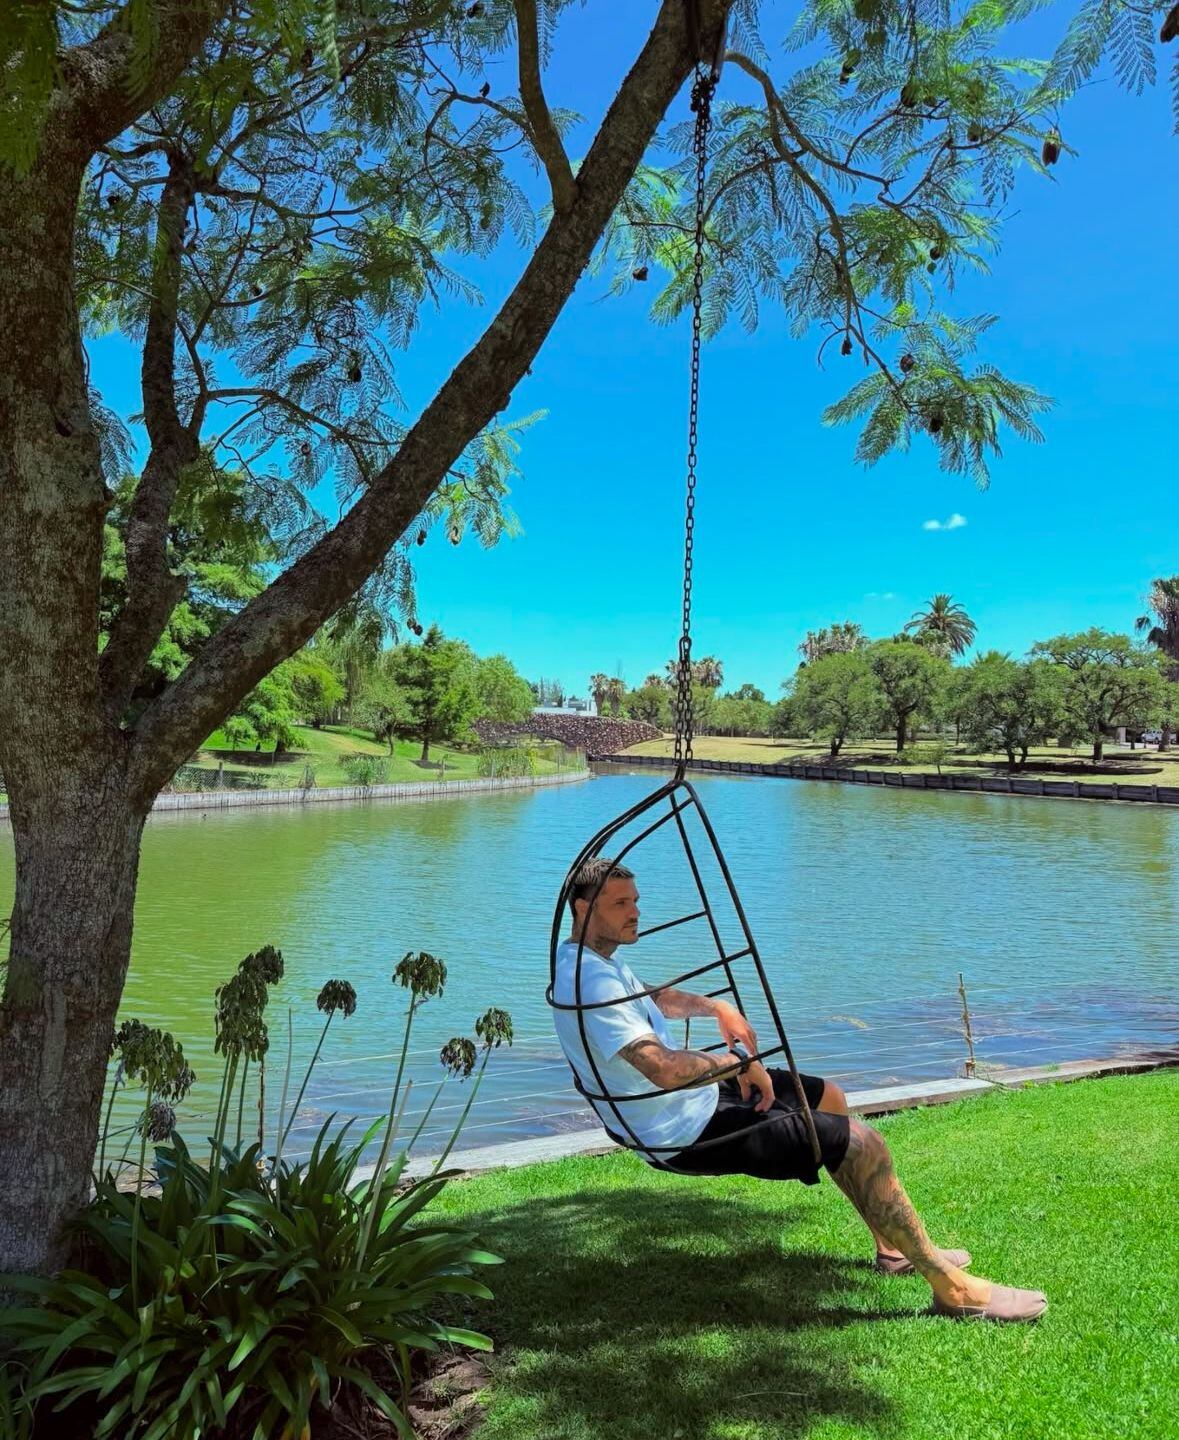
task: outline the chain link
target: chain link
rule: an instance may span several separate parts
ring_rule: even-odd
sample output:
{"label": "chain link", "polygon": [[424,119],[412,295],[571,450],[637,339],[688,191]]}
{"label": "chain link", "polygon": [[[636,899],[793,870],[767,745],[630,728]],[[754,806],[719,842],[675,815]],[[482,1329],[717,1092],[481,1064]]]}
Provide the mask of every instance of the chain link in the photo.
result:
{"label": "chain link", "polygon": [[694,721],[692,695],[691,621],[694,551],[694,535],[698,449],[698,425],[705,232],[705,185],[712,98],[716,87],[716,77],[702,66],[697,68],[691,103],[695,116],[693,151],[696,164],[695,226],[693,262],[692,325],[683,579],[682,626],[677,658],[674,757],[680,774],[692,759]]}

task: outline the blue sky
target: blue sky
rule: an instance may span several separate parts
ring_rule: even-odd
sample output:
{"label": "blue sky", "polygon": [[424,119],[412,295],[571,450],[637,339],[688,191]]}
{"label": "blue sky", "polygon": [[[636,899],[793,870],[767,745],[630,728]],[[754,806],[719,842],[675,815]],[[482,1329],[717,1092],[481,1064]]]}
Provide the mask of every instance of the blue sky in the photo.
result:
{"label": "blue sky", "polygon": [[[1179,477],[1174,422],[1179,375],[1172,237],[1179,232],[1179,153],[1166,85],[1135,98],[1105,78],[1087,88],[1064,113],[1063,136],[1080,153],[1062,158],[1052,183],[1025,175],[1016,191],[992,276],[961,284],[951,305],[956,313],[996,312],[984,357],[1056,398],[1041,447],[1009,439],[986,492],[941,471],[927,442],[868,471],[853,462],[856,432],[822,428],[819,413],[863,371],[829,351],[823,372],[815,366],[816,339],[792,340],[780,316],[768,313],[755,336],[731,327],[705,349],[696,566],[696,651],[724,659],[727,686],[750,681],[776,696],[805,630],[840,619],[857,619],[873,634],[892,634],[934,591],[950,591],[978,621],[980,646],[1022,652],[1037,638],[1090,625],[1129,630],[1152,576],[1179,572]],[[548,414],[523,440],[524,477],[512,497],[525,534],[486,552],[471,538],[452,548],[440,533],[417,553],[420,615],[486,653],[502,649],[530,677],[558,678],[576,692],[596,669],[621,674],[633,685],[673,654],[677,631],[688,335],[686,324],[657,328],[645,316],[654,289],[612,300],[587,276],[511,404],[510,415]],[[551,99],[596,120],[641,39],[653,5],[574,7],[566,16],[547,82]],[[427,402],[523,267],[522,254],[507,245],[476,272],[488,304],[428,314],[398,373],[412,414]],[[94,380],[124,414],[139,408],[137,356],[115,338],[92,346]],[[1025,26],[1021,53],[1047,53],[1073,7],[1050,10]],[[722,85],[743,92],[749,82],[730,71]]]}

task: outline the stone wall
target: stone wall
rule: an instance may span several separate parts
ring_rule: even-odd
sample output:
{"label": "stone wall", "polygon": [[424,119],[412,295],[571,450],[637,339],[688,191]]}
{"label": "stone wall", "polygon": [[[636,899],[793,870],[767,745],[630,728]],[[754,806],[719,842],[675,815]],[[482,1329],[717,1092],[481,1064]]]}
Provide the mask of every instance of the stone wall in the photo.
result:
{"label": "stone wall", "polygon": [[484,721],[476,722],[474,727],[483,743],[500,744],[527,736],[559,742],[569,747],[584,750],[590,757],[617,753],[643,741],[658,739],[661,733],[656,727],[644,722],[603,717],[537,713],[525,721],[511,724],[496,724]]}

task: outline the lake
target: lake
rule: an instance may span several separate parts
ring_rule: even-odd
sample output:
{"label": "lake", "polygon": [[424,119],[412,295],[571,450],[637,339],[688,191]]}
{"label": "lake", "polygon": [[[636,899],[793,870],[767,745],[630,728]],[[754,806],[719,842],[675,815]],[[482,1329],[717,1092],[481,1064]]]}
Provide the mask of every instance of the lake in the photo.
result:
{"label": "lake", "polygon": [[[980,1062],[998,1067],[1100,1056],[1176,1042],[1179,815],[1169,809],[704,776],[695,782],[728,855],[800,1066],[851,1086],[960,1074],[964,1056],[957,974],[964,973]],[[336,1019],[291,1142],[298,1152],[330,1111],[370,1117],[384,1109],[402,1034],[405,992],[389,984],[393,967],[408,950],[428,949],[449,964],[447,993],[419,1011],[411,1046],[411,1121],[440,1077],[437,1047],[493,1003],[512,1012],[517,1044],[494,1056],[462,1142],[469,1146],[588,1125],[556,1047],[544,998],[553,900],[572,856],[593,831],[659,783],[649,772],[603,774],[584,784],[409,803],[331,804],[153,816],[145,833],[133,957],[122,1013],[169,1029],[181,1040],[201,1080],[187,1108],[199,1116],[212,1107],[219,1068],[212,1054],[212,993],[247,951],[272,943],[284,952],[287,976],[273,994],[267,1089],[275,1101],[285,1060],[288,1005],[295,1020],[296,1082],[321,1025],[314,998],[329,977],[349,978],[360,996],[355,1016]],[[645,926],[695,907],[671,825],[635,854]],[[650,983],[712,958],[697,927],[684,926],[636,947],[626,957]],[[419,1149],[436,1149],[467,1097],[457,1082],[439,1100]],[[0,841],[0,884],[12,895],[11,834]],[[752,1016],[765,1014],[759,995],[742,985]]]}

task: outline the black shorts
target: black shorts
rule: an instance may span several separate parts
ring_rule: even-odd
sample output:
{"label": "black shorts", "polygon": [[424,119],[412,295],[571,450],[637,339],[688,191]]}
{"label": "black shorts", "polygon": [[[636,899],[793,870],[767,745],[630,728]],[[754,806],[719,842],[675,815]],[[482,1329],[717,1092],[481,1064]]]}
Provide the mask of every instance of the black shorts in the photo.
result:
{"label": "black shorts", "polygon": [[[720,1082],[718,1107],[700,1136],[689,1147],[662,1157],[663,1163],[679,1172],[706,1175],[743,1174],[770,1180],[797,1179],[807,1184],[819,1183],[818,1169],[789,1069],[769,1069],[775,1092],[775,1102],[766,1112],[755,1111],[756,1091],[748,1102],[742,1101],[737,1081],[731,1078]],[[837,1169],[844,1159],[849,1143],[849,1116],[817,1111],[825,1086],[825,1080],[804,1074],[800,1076],[813,1116],[822,1154],[821,1165],[829,1171]]]}

